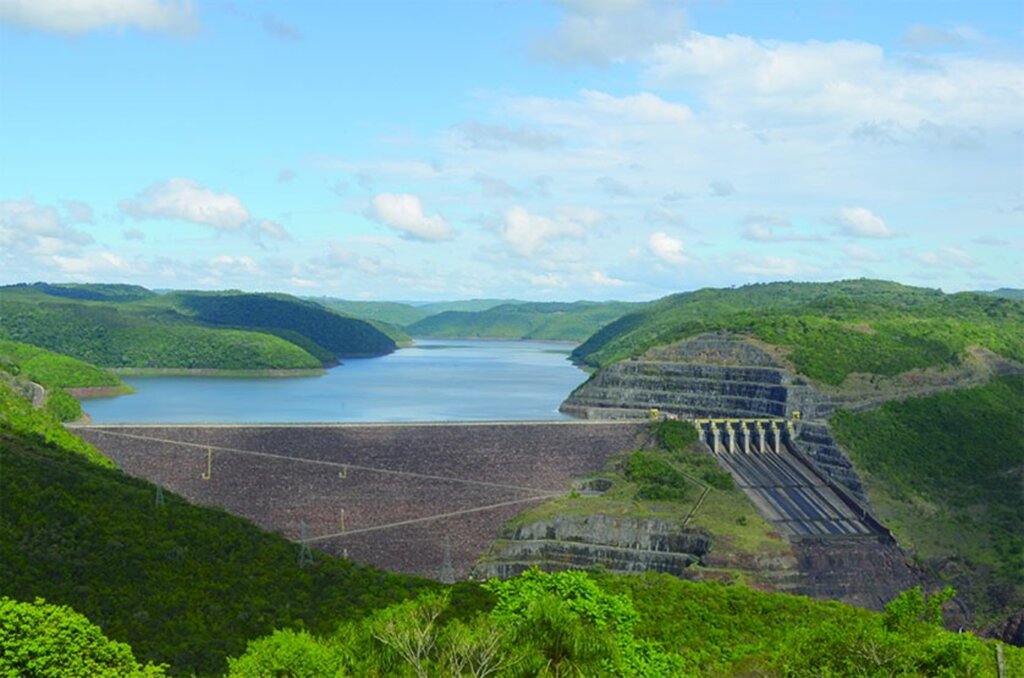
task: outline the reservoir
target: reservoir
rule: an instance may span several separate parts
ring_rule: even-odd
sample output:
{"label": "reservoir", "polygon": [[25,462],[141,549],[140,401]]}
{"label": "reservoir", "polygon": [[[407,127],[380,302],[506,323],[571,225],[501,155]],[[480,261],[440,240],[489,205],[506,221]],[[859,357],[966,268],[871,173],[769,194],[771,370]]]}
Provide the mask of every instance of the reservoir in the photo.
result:
{"label": "reservoir", "polygon": [[251,378],[215,377],[128,377],[123,380],[137,390],[131,395],[84,400],[83,407],[95,423],[259,423],[402,422],[497,420],[554,420],[567,418],[556,410],[563,399],[588,376],[569,362],[570,344],[527,341],[447,340],[421,339],[413,346],[379,358],[348,359],[322,376]]}

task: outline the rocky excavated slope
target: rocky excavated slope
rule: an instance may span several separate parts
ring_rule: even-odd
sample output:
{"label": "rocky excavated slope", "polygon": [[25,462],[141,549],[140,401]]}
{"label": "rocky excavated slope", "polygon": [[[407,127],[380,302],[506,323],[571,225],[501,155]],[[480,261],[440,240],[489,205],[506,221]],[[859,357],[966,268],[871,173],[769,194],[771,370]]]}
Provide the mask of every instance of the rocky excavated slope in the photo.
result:
{"label": "rocky excavated slope", "polygon": [[600,371],[578,388],[560,407],[564,413],[590,419],[644,418],[652,407],[684,419],[703,418],[792,418],[799,414],[792,443],[828,476],[845,487],[859,499],[864,501],[863,486],[852,465],[835,443],[828,429],[826,418],[834,412],[838,401],[833,395],[820,393],[803,378],[790,371],[769,349],[741,336],[721,333],[701,335],[667,347],[652,349],[640,357],[615,364]]}
{"label": "rocky excavated slope", "polygon": [[[861,479],[830,434],[827,420],[840,401],[834,393],[823,393],[788,368],[776,350],[741,336],[721,333],[698,336],[604,368],[579,388],[563,403],[561,411],[588,419],[645,419],[651,407],[682,419],[713,418],[785,418],[795,423],[784,455],[763,462],[774,468],[787,461],[803,470],[793,476],[814,480],[788,487],[785,479],[759,483],[738,474],[735,467],[720,460],[768,522],[776,526],[778,542],[765,551],[729,549],[730,527],[722,524],[720,532],[692,528],[683,512],[676,518],[650,519],[604,515],[550,515],[525,524],[511,522],[491,556],[477,566],[481,574],[509,576],[533,564],[552,569],[598,564],[622,572],[657,570],[688,578],[743,579],[758,587],[838,600],[877,609],[901,590],[919,583],[921,578],[887,530],[870,515]],[[819,530],[814,536],[785,529],[806,502],[823,493],[844,504],[844,513],[864,518],[870,527],[857,531]]]}

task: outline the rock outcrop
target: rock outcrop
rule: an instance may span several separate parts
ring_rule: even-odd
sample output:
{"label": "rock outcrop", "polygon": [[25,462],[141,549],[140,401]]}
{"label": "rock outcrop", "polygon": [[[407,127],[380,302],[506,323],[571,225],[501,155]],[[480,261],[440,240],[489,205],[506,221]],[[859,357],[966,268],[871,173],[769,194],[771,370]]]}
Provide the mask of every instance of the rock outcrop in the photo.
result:
{"label": "rock outcrop", "polygon": [[512,577],[533,566],[540,566],[547,570],[591,567],[597,565],[619,572],[637,572],[654,571],[683,576],[686,568],[702,559],[711,548],[712,539],[706,531],[680,529],[678,521],[650,518],[615,517],[597,514],[580,516],[560,515],[506,530],[491,556],[479,562],[475,571],[485,577]]}
{"label": "rock outcrop", "polygon": [[792,444],[816,465],[819,470],[846,488],[861,502],[865,497],[862,481],[829,433],[826,418],[834,412],[837,402],[834,397],[821,394],[803,378],[790,371],[769,349],[741,336],[728,333],[704,334],[666,347],[651,349],[641,357],[612,365],[600,371],[573,392],[560,407],[563,412],[588,419],[621,419],[644,418],[652,407],[681,418],[791,418],[800,414]]}

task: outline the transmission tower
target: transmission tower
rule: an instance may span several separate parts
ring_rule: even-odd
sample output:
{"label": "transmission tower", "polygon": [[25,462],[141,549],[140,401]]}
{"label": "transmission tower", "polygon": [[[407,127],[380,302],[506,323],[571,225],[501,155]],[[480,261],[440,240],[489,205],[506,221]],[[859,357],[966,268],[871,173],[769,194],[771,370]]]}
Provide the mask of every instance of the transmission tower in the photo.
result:
{"label": "transmission tower", "polygon": [[313,561],[312,554],[308,542],[307,526],[304,520],[301,523],[301,538],[298,556],[298,564],[300,569],[304,569],[307,565],[311,565]]}
{"label": "transmission tower", "polygon": [[446,533],[443,540],[443,558],[439,573],[439,579],[442,583],[449,584],[455,583],[455,574],[452,562],[451,554],[450,537]]}
{"label": "transmission tower", "polygon": [[161,508],[165,506],[165,502],[163,490],[162,485],[158,484],[157,483],[155,491],[155,505],[157,508]]}

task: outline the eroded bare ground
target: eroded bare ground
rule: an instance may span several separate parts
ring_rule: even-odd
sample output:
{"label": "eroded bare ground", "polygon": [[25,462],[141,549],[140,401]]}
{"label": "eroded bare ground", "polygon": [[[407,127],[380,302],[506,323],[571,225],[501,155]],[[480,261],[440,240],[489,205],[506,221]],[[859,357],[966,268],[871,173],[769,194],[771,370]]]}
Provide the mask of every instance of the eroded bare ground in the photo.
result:
{"label": "eroded bare ground", "polygon": [[637,445],[646,430],[641,424],[570,422],[418,425],[271,426],[94,426],[75,428],[75,432],[101,449],[128,473],[162,485],[196,503],[221,507],[296,541],[303,537],[303,523],[312,547],[395,571],[437,577],[443,564],[445,535],[449,544],[454,575],[464,578],[510,517],[546,499],[567,492],[571,479],[602,469],[609,456]]}

